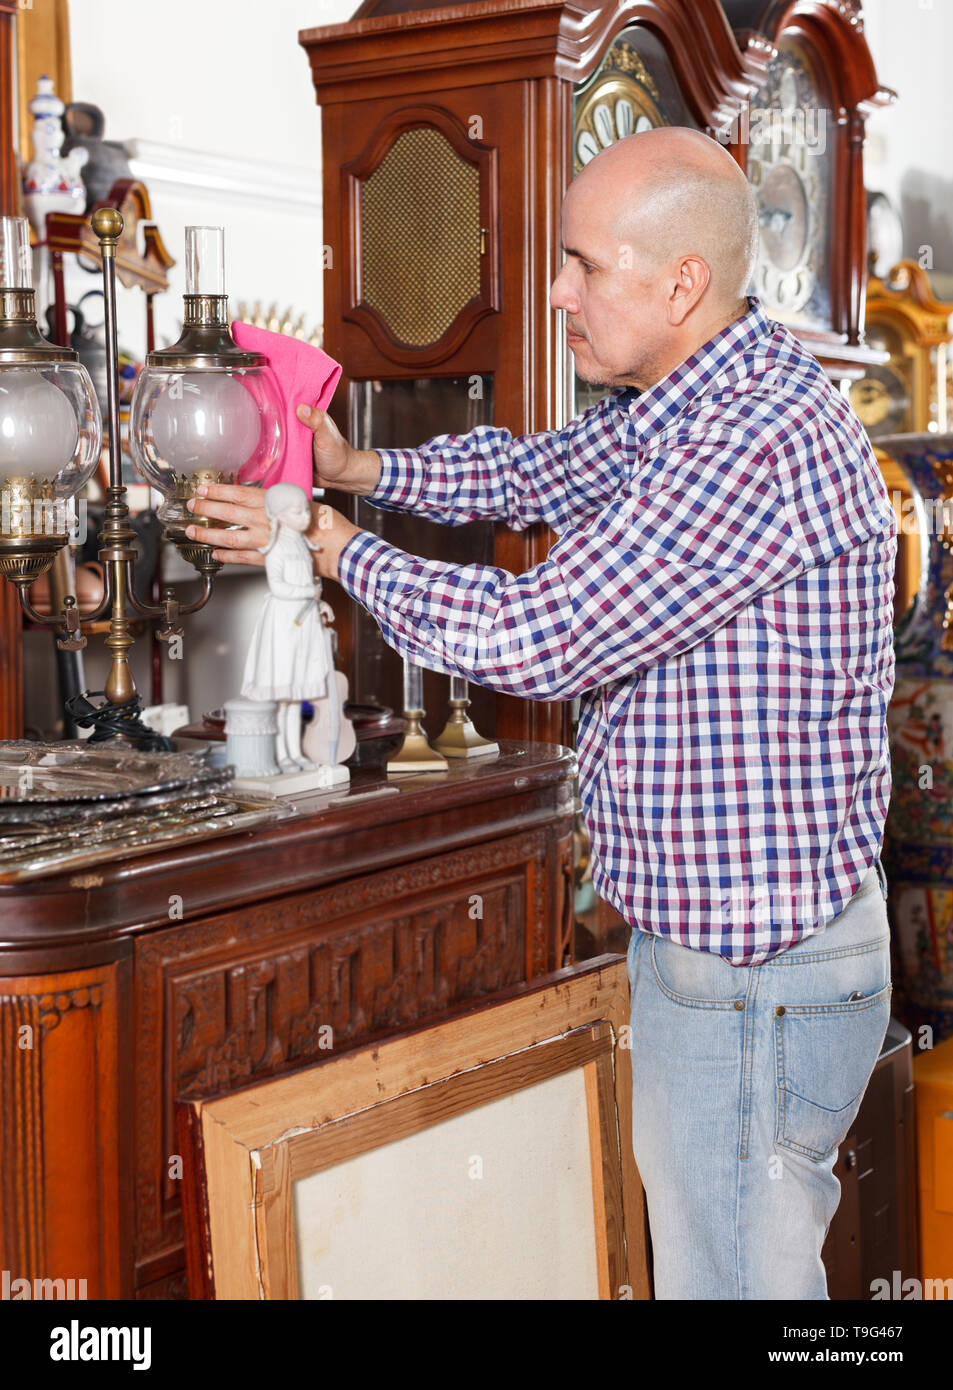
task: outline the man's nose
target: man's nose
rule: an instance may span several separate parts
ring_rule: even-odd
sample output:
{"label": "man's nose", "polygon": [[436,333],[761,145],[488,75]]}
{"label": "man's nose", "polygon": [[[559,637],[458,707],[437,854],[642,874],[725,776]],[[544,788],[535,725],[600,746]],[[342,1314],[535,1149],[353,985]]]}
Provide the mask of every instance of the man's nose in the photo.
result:
{"label": "man's nose", "polygon": [[571,314],[578,314],[581,308],[578,296],[572,286],[567,262],[560,271],[553,282],[550,293],[550,302],[553,309],[564,310]]}

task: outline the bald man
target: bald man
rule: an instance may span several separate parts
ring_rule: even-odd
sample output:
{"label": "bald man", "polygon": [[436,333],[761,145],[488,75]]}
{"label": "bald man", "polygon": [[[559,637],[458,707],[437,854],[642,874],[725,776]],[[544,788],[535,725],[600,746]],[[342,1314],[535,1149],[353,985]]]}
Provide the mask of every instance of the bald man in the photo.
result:
{"label": "bald man", "polygon": [[[430,562],[405,553],[326,508],[314,520],[318,573],[335,579],[376,618],[387,641],[407,659],[522,697],[579,701],[579,787],[591,838],[594,885],[628,922],[635,1153],[646,1194],[659,1299],[826,1299],[821,1249],[840,1194],[833,1167],[877,1059],[890,1013],[888,930],[879,855],[890,782],[885,713],[893,682],[892,615],[895,522],[871,448],[848,404],[797,340],[746,294],[758,246],[756,205],[743,173],[720,145],[695,131],[666,128],[628,137],[595,158],[569,188],[562,213],[565,262],[551,290],[581,377],[608,388],[604,399],[563,429],[516,439],[492,426],[431,440],[416,450],[353,450],[321,412],[298,408],[313,431],[317,482],[452,525],[486,517],[520,528],[545,521],[559,537],[545,561],[520,577],[489,567]],[[210,534],[221,560],[259,563],[267,536],[259,496],[239,488],[208,488],[203,512],[244,529]]]}

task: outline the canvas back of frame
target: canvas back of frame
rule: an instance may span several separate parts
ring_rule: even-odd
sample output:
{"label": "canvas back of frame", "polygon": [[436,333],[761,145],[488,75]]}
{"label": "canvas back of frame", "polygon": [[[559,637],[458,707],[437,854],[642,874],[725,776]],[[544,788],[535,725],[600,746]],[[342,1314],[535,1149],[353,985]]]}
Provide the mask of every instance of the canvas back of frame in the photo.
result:
{"label": "canvas back of frame", "polygon": [[193,1297],[337,1299],[579,1299],[648,1297],[644,1202],[631,1147],[631,1072],[624,1044],[629,1005],[625,958],[607,955],[549,976],[435,1024],[216,1099],[183,1102],[176,1108],[186,1164],[185,1203],[190,1291]]}

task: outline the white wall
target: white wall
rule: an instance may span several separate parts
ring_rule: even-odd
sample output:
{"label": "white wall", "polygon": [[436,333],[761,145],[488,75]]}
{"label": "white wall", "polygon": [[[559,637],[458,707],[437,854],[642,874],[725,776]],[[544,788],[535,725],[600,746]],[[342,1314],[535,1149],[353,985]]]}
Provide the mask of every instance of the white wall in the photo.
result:
{"label": "white wall", "polygon": [[876,113],[868,122],[868,140],[865,151],[865,177],[868,188],[884,192],[900,210],[904,224],[904,255],[917,258],[922,246],[932,247],[934,269],[953,274],[953,102],[950,95],[950,67],[953,56],[953,0],[864,0],[865,30],[881,83],[899,93],[895,106]]}
{"label": "white wall", "polygon": [[[154,218],[176,263],[169,293],[156,299],[157,347],[177,339],[182,317],[184,225],[206,223],[225,226],[226,285],[234,312],[239,300],[303,312],[308,331],[322,321],[321,128],[307,56],[296,40],[300,29],[347,20],[359,0],[164,0],[160,6],[132,0],[118,7],[106,0],[69,0],[73,99],[98,104],[106,115],[106,139],[136,143],[132,171],[149,189]],[[203,613],[185,620],[184,661],[164,661],[166,698],[188,703],[193,719],[238,693],[246,647],[265,587],[261,571],[232,569]],[[60,713],[51,676],[50,636],[31,632],[25,643],[27,723],[51,730]],[[142,293],[118,288],[119,343],[140,358],[145,351],[145,313]],[[85,652],[86,684],[91,689],[103,688],[107,663],[101,637],[92,637]],[[133,670],[141,694],[149,702],[149,642],[142,638],[133,650]],[[72,269],[67,288],[71,301],[102,281]],[[185,598],[190,590],[179,576],[194,574],[172,551],[169,576]]]}
{"label": "white wall", "polygon": [[[296,40],[300,28],[345,20],[356,6],[351,0],[204,0],[164,0],[160,8],[135,0],[118,9],[104,0],[69,0],[73,98],[95,102],[106,114],[106,139],[137,142],[132,171],[149,187],[154,215],[170,252],[177,260],[170,293],[157,302],[157,342],[175,339],[181,316],[183,230],[186,223],[220,223],[226,228],[227,288],[232,302],[261,300],[305,314],[308,328],[322,321],[320,161],[320,120],[306,54]],[[122,322],[130,348],[135,348],[140,315],[123,303]]]}

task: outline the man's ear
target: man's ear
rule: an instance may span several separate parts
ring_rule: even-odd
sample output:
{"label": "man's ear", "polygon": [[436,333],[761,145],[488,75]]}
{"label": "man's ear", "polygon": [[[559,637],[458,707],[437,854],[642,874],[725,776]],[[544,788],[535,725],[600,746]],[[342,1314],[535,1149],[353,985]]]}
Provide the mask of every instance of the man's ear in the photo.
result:
{"label": "man's ear", "polygon": [[671,326],[676,327],[681,325],[701,298],[710,281],[710,270],[707,264],[701,257],[689,255],[681,258],[677,264],[668,304],[668,320]]}

